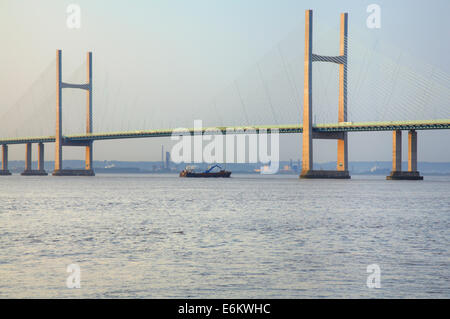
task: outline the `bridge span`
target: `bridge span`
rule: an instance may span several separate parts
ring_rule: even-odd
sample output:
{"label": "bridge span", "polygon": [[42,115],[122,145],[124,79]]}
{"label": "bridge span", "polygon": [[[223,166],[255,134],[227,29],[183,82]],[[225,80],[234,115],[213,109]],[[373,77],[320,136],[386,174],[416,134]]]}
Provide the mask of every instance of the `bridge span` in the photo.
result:
{"label": "bridge span", "polygon": [[[389,131],[402,130],[431,130],[450,129],[450,118],[443,120],[405,121],[377,122],[358,122],[319,124],[313,126],[312,131],[319,133],[348,132]],[[170,137],[174,133],[174,129],[159,129],[157,130],[143,130],[116,132],[108,132],[68,135],[62,137],[65,142],[79,142],[81,143],[90,141],[107,140],[137,138]],[[186,128],[187,132],[192,135],[195,133],[212,134],[211,132],[219,132],[224,135],[227,131],[233,131],[234,134],[249,134],[258,133],[262,130],[276,130],[281,134],[303,133],[303,125],[251,125],[249,126],[215,127],[206,127],[199,131],[192,128]],[[0,144],[17,144],[40,143],[55,143],[55,136],[37,136],[34,137],[0,138]]]}

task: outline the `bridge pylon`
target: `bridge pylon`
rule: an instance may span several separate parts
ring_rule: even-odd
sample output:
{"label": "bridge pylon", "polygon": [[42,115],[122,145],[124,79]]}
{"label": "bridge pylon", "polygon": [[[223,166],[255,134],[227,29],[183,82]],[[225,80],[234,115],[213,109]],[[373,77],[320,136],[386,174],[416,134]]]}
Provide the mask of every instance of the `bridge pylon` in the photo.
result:
{"label": "bridge pylon", "polygon": [[[92,134],[92,52],[87,52],[87,82],[82,84],[75,84],[67,83],[62,81],[62,51],[57,49],[56,56],[56,121],[55,144],[55,167],[52,175],[57,176],[94,176],[93,165],[93,141],[89,140],[73,142],[65,139],[62,133],[63,124],[62,119],[62,89],[67,88],[86,90],[87,94],[86,119],[86,131],[87,135]],[[85,162],[85,169],[63,169],[62,163],[63,161],[63,146],[78,146],[85,147],[86,151]]]}
{"label": "bridge pylon", "polygon": [[[313,14],[312,10],[306,10],[305,15],[305,49],[304,72],[304,94],[303,117],[303,138],[302,161],[302,171],[299,178],[326,178],[349,179],[350,177],[348,170],[348,153],[347,132],[317,132],[313,130],[312,113],[313,109],[312,105],[312,62],[329,62],[339,64],[339,96],[338,103],[339,107],[338,118],[339,123],[347,122],[347,61],[348,53],[347,49],[348,29],[348,13],[342,13],[340,17],[340,56],[325,56],[313,54]],[[313,163],[313,139],[337,139],[337,170],[314,170]]]}

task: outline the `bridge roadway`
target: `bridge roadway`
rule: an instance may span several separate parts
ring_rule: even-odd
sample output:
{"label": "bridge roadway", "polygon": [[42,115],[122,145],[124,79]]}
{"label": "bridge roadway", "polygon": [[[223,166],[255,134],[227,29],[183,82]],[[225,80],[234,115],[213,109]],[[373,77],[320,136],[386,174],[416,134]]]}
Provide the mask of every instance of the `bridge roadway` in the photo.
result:
{"label": "bridge roadway", "polygon": [[[368,122],[351,122],[327,124],[318,124],[313,126],[313,131],[318,132],[353,132],[376,131],[413,130],[427,130],[450,129],[450,118],[443,120],[417,121]],[[145,130],[122,132],[99,133],[72,135],[63,136],[66,142],[82,142],[102,140],[155,137],[167,137],[172,135],[174,131],[171,129],[162,129],[160,130]],[[227,129],[234,130],[236,134],[245,133],[245,130],[252,129],[257,131],[265,129],[278,129],[280,133],[302,133],[303,129],[302,125],[293,125],[244,126],[226,127],[202,128],[203,132],[209,130],[215,129],[225,133]],[[38,143],[50,143],[55,142],[55,136],[40,136],[36,137],[0,138],[0,144],[15,144]],[[191,134],[196,131],[192,128],[188,130]]]}

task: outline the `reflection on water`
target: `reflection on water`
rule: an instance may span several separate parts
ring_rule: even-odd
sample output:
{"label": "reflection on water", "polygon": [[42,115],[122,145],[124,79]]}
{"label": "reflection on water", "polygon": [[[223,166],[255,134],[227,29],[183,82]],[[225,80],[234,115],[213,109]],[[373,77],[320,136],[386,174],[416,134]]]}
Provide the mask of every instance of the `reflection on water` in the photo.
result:
{"label": "reflection on water", "polygon": [[[425,181],[386,181],[379,177],[353,177],[351,181],[300,180],[295,176],[234,176],[229,179],[181,179],[173,175],[99,175],[91,178],[75,177],[26,177],[14,176],[0,178],[0,297],[129,297],[162,298],[175,297],[236,298],[381,297],[450,297],[450,256],[449,251],[450,195],[450,178],[425,177]],[[378,264],[381,269],[381,289],[369,289],[366,285],[368,264]],[[81,267],[81,289],[66,288],[67,267],[71,263]]]}

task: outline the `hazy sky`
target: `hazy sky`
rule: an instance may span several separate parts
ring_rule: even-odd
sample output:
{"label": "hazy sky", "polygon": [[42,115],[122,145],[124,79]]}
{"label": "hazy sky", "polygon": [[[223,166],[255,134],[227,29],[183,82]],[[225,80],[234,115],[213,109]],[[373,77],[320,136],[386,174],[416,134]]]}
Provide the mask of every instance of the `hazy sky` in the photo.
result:
{"label": "hazy sky", "polygon": [[[249,109],[249,121],[255,124],[277,120],[282,122],[299,123],[302,89],[303,30],[305,9],[314,9],[314,30],[338,30],[340,12],[349,12],[350,37],[354,34],[370,43],[380,42],[386,45],[378,48],[380,56],[387,59],[393,51],[386,49],[391,46],[412,56],[413,60],[436,66],[445,75],[450,75],[449,1],[357,1],[242,0],[122,1],[0,0],[0,37],[2,44],[0,55],[0,118],[4,123],[9,117],[2,115],[16,103],[41,73],[54,59],[56,49],[63,49],[63,72],[67,77],[84,59],[87,51],[94,51],[94,131],[143,129],[147,128],[188,126],[192,119],[203,119],[206,125],[246,124],[240,105],[226,102],[235,82]],[[160,144],[170,145],[169,139],[139,139],[121,141],[95,142],[94,160],[156,160],[160,158]],[[391,132],[351,133],[349,139],[349,161],[376,160],[391,160],[392,148]],[[450,131],[419,131],[419,161],[450,161]],[[272,94],[277,119],[262,115],[268,108],[268,104],[258,111],[258,94],[253,94],[246,80],[253,81],[252,74],[258,65],[265,77],[268,95]],[[283,53],[300,91],[287,102],[288,98],[271,68],[277,59],[277,47]],[[281,159],[300,158],[301,135],[281,136]],[[315,141],[315,161],[336,160],[336,141]],[[81,29],[69,29],[66,25],[67,5],[77,3],[81,9]],[[373,2],[381,6],[381,29],[367,29],[367,6]],[[68,100],[64,106],[71,118],[67,120],[67,132],[76,131],[84,124],[82,112],[78,114]],[[10,159],[23,159],[25,145],[10,147]],[[84,158],[82,149],[64,149],[65,159]],[[46,158],[53,159],[53,143],[46,147]],[[438,108],[446,108],[442,114],[450,114],[448,101],[442,101]],[[54,77],[48,84],[46,90],[54,90]],[[45,124],[52,133],[54,118]],[[42,112],[54,112],[54,103]],[[337,46],[337,39],[329,48],[330,54]],[[323,41],[314,47],[327,49]],[[72,99],[84,103],[84,96]],[[355,49],[350,48],[349,54],[361,52]],[[18,127],[27,125],[16,119]],[[407,146],[405,138],[404,143],[405,156]]]}

